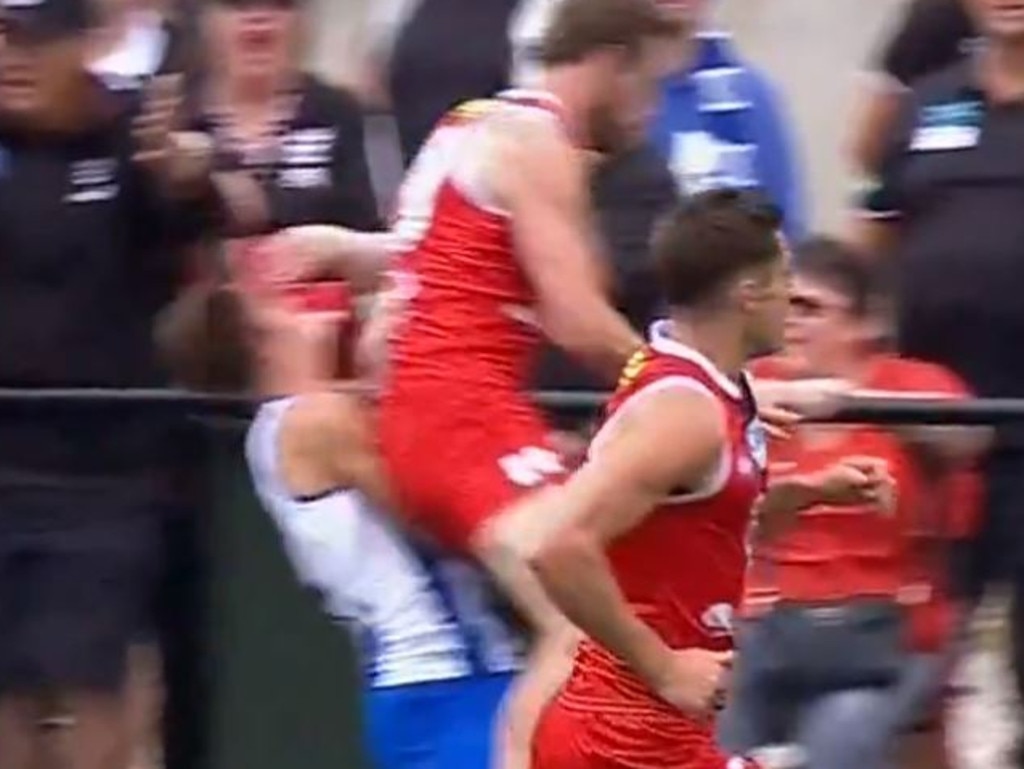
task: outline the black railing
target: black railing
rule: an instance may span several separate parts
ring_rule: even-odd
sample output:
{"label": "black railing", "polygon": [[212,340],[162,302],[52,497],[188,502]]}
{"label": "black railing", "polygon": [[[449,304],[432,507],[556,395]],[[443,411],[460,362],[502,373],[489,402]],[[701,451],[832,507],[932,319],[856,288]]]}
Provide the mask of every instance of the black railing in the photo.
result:
{"label": "black railing", "polygon": [[[49,389],[29,390],[0,388],[0,411],[42,410],[50,412],[72,409],[134,410],[145,409],[170,410],[189,415],[230,416],[244,417],[250,414],[258,403],[254,398],[164,389]],[[830,416],[815,418],[817,422],[840,423],[983,425],[1024,422],[1024,398],[1004,399],[970,399],[878,397],[849,397],[841,400],[839,408]],[[606,402],[608,394],[592,392],[543,391],[534,393],[534,401],[543,408],[565,412],[595,411]],[[359,385],[345,385],[338,388],[345,391],[368,393],[369,389]]]}

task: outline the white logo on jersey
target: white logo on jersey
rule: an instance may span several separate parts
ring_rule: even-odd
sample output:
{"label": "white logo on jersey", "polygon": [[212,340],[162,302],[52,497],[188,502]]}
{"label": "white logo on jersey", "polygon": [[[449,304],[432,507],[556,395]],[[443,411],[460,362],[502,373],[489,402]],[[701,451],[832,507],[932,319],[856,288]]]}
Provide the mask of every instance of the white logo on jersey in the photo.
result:
{"label": "white logo on jersey", "polygon": [[701,621],[705,628],[712,637],[728,637],[733,635],[735,607],[727,603],[716,603],[707,608],[701,616]]}
{"label": "white logo on jersey", "polygon": [[561,459],[556,452],[546,449],[535,447],[527,447],[515,453],[507,455],[501,458],[498,463],[507,478],[515,485],[528,488],[543,484],[549,476],[557,476],[565,472]]}

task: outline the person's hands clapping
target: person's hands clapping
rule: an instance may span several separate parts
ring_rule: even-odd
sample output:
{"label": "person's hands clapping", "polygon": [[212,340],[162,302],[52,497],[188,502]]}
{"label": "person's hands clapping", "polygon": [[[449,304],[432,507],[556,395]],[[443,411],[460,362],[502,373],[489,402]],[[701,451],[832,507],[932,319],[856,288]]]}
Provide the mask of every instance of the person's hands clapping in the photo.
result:
{"label": "person's hands clapping", "polygon": [[833,505],[854,505],[867,504],[875,506],[884,514],[889,514],[894,510],[896,499],[896,486],[887,464],[882,460],[870,457],[852,456],[843,459],[812,475],[813,483],[820,496],[822,503]]}

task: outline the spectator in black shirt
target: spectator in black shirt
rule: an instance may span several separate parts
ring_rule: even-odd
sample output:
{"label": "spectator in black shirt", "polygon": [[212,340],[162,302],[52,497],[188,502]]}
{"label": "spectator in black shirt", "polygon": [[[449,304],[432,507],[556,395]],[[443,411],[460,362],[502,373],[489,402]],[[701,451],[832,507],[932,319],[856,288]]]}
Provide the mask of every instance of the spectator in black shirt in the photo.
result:
{"label": "spectator in black shirt", "polygon": [[366,160],[361,110],[353,98],[301,70],[305,0],[212,0],[203,11],[202,30],[206,49],[204,58],[217,64],[207,68],[196,106],[193,127],[213,138],[217,167],[233,212],[231,234],[239,236],[261,235],[288,226],[316,223],[331,223],[362,230],[377,229],[380,223]]}
{"label": "spectator in black shirt", "polygon": [[960,0],[910,0],[895,32],[887,40],[872,65],[872,77],[866,89],[850,148],[851,160],[858,171],[870,174],[876,169],[888,137],[901,100],[916,80],[932,72],[942,69],[961,58],[974,34],[973,25]]}
{"label": "spectator in black shirt", "polygon": [[[964,0],[985,42],[972,54],[917,82],[902,103],[890,143],[880,165],[880,178],[865,202],[859,237],[866,252],[891,260],[899,279],[899,343],[904,354],[946,365],[962,376],[980,397],[1024,397],[1024,361],[1020,354],[1020,339],[1024,337],[1024,216],[1024,14],[1000,0]],[[975,599],[992,582],[1012,583],[1015,589],[1014,648],[1019,688],[1024,695],[1024,475],[1024,432],[1017,425],[1000,425],[996,449],[986,468],[988,496],[980,543],[973,555],[967,588]]]}
{"label": "spectator in black shirt", "polygon": [[462,101],[489,96],[508,87],[512,60],[509,26],[520,0],[373,0],[370,63],[367,77],[369,88],[390,105],[396,120],[403,159],[409,165],[442,115]]}
{"label": "spectator in black shirt", "polygon": [[[158,307],[171,296],[177,278],[169,244],[190,239],[201,220],[168,199],[172,180],[183,167],[171,151],[168,103],[153,98],[144,123],[135,126],[123,103],[88,73],[87,28],[92,21],[86,0],[1,0],[0,17],[0,388],[29,389],[64,387],[150,387],[164,382],[152,353],[151,324]],[[161,424],[138,416],[80,412],[12,411],[9,402],[0,417],[0,767],[22,769],[36,765],[37,721],[51,695],[74,718],[67,742],[71,769],[117,769],[125,764],[124,715],[121,700],[126,651],[151,605],[159,561],[161,513],[167,494],[165,430]],[[145,148],[148,166],[135,161]]]}

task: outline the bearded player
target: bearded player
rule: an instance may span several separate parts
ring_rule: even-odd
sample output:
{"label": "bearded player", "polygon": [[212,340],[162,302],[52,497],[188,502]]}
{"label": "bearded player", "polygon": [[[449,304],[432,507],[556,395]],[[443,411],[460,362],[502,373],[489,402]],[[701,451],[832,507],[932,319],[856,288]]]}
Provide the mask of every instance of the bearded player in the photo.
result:
{"label": "bearded player", "polygon": [[726,756],[715,744],[712,712],[720,701],[732,653],[731,619],[742,592],[752,509],[776,522],[812,504],[884,503],[892,485],[886,470],[872,459],[851,458],[816,474],[790,478],[765,488],[765,440],[742,366],[751,354],[779,342],[787,306],[787,270],[778,235],[778,213],[745,192],[721,191],[697,195],[671,216],[660,232],[654,248],[662,282],[671,306],[671,319],[654,325],[648,346],[635,355],[626,369],[584,466],[565,484],[533,499],[522,513],[532,524],[526,552],[554,603],[585,634],[568,681],[544,713],[533,746],[533,769],[734,769],[759,765],[754,759]]}

